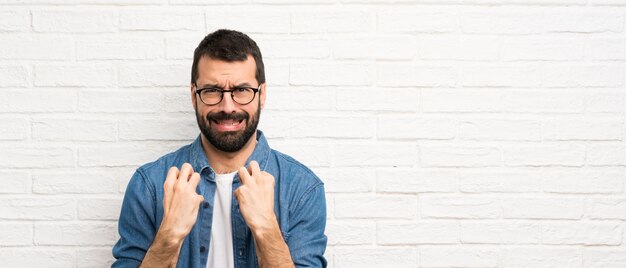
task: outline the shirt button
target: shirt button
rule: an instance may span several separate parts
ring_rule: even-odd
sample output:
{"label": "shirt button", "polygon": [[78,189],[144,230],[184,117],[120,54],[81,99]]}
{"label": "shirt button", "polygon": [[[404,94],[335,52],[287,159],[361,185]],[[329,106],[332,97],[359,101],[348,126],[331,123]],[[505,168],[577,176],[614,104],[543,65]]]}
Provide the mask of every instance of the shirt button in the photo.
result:
{"label": "shirt button", "polygon": [[209,202],[205,201],[204,203],[203,201],[203,208],[208,208],[209,206]]}
{"label": "shirt button", "polygon": [[200,252],[202,253],[206,251],[206,248],[203,246],[200,247]]}

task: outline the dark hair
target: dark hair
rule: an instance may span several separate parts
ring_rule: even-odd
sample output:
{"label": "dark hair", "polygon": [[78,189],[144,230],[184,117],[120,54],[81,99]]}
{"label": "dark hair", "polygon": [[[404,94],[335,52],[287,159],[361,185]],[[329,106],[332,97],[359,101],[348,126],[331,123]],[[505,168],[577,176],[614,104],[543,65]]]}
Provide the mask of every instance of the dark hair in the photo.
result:
{"label": "dark hair", "polygon": [[254,59],[256,64],[256,79],[259,84],[265,83],[264,66],[260,50],[255,41],[243,33],[233,30],[221,29],[207,35],[199,44],[195,50],[191,74],[191,83],[194,84],[198,78],[198,63],[201,57],[206,56],[211,58],[229,62],[238,61],[245,61],[250,54]]}

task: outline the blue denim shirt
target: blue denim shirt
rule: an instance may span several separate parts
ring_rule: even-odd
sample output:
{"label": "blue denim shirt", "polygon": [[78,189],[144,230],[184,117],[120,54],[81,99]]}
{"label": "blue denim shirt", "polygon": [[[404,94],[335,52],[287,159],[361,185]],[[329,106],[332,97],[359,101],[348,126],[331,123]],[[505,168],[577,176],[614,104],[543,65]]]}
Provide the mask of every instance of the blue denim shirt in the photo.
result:
{"label": "blue denim shirt", "polygon": [[[122,206],[118,229],[121,237],[113,248],[113,256],[117,259],[111,267],[137,267],[143,259],[155,236],[164,215],[163,204],[163,186],[169,167],[174,166],[180,168],[184,162],[190,163],[195,171],[201,174],[201,179],[196,191],[204,197],[205,201],[201,204],[195,225],[183,242],[178,261],[178,267],[206,267],[210,242],[214,199],[216,189],[215,174],[208,161],[203,149],[199,136],[194,142],[137,169],[128,185]],[[270,148],[262,132],[257,130],[257,144],[246,165],[252,160],[257,161],[262,169],[275,176],[275,192],[274,209],[284,239],[289,248],[291,256],[297,267],[326,267],[326,261],[323,255],[328,240],[324,233],[326,221],[326,207],[323,183],[312,171],[294,159]],[[240,212],[237,200],[233,197],[231,210],[234,262],[235,268],[250,267],[258,267],[258,260],[255,251],[253,237]],[[235,176],[232,187],[234,191],[240,184],[239,177]]]}

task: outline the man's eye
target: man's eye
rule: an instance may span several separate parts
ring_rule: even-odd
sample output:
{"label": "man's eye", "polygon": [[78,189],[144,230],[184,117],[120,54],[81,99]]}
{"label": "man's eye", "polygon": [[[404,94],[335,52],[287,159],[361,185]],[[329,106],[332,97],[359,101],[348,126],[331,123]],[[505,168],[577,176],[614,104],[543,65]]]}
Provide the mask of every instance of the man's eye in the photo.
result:
{"label": "man's eye", "polygon": [[214,88],[206,88],[201,90],[204,92],[207,93],[216,93],[220,91],[220,89]]}
{"label": "man's eye", "polygon": [[247,88],[235,88],[234,91],[237,92],[246,92],[247,90]]}

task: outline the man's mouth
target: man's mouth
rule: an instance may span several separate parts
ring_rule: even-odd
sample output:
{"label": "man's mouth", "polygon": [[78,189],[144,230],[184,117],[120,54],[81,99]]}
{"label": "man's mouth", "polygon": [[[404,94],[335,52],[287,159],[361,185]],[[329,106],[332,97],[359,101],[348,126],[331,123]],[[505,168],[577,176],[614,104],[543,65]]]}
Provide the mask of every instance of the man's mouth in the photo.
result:
{"label": "man's mouth", "polygon": [[221,120],[211,119],[211,122],[215,124],[217,129],[221,131],[234,131],[239,130],[242,126],[243,119],[238,120],[232,119],[225,119]]}

